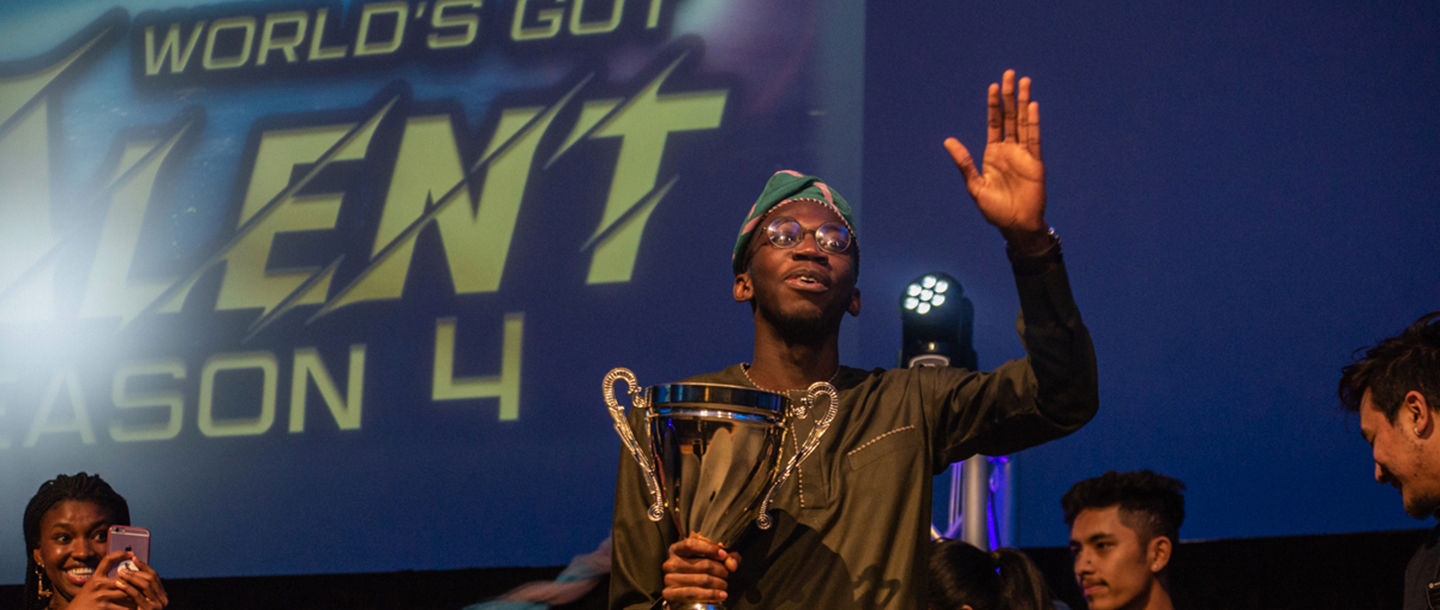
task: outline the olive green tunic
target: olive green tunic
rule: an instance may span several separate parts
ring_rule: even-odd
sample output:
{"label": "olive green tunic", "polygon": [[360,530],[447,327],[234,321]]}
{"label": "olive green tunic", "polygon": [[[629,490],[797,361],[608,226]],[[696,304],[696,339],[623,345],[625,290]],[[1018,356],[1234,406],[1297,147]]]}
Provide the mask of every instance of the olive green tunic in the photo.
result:
{"label": "olive green tunic", "polygon": [[[747,608],[920,608],[926,586],[932,476],[973,454],[1006,455],[1069,434],[1087,422],[1097,410],[1096,367],[1092,343],[1073,302],[1064,266],[1056,265],[1037,275],[1027,275],[1019,262],[1015,264],[1022,311],[1019,327],[1028,357],[1008,362],[989,374],[956,368],[928,368],[866,371],[843,366],[834,381],[840,404],[835,420],[814,454],[777,491],[770,510],[777,523],[768,531],[752,526],[733,547],[743,561],[729,581],[727,607],[732,610]],[[632,456],[622,450],[616,491],[611,608],[647,608],[658,602],[663,583],[661,566],[677,533],[669,520],[656,524],[645,518],[649,497]],[[686,381],[751,386],[740,364]],[[815,415],[798,423],[785,448],[785,461],[810,434]]]}

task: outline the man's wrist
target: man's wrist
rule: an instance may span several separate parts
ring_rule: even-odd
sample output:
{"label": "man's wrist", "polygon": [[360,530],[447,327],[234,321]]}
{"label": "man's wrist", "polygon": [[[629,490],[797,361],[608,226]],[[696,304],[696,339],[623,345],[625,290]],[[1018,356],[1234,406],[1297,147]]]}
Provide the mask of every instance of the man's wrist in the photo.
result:
{"label": "man's wrist", "polygon": [[1012,231],[1006,231],[1002,233],[1007,243],[1007,249],[1013,257],[1030,258],[1041,256],[1058,243],[1053,227],[1047,227],[1043,229]]}
{"label": "man's wrist", "polygon": [[1011,262],[1013,270],[1018,274],[1031,275],[1043,273],[1061,262],[1061,242],[1052,227],[1045,231],[1037,232],[1013,239],[1007,235],[1007,255]]}

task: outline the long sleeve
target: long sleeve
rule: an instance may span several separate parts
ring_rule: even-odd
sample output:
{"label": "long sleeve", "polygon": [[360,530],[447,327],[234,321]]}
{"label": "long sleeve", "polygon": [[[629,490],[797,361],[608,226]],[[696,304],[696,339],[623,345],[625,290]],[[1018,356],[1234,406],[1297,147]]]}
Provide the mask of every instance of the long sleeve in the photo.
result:
{"label": "long sleeve", "polygon": [[[744,559],[731,580],[726,605],[734,610],[806,608],[919,608],[926,584],[932,474],[950,463],[977,453],[1006,454],[1069,434],[1093,417],[1098,405],[1095,359],[1091,342],[1070,294],[1067,276],[1056,252],[1038,261],[1016,261],[1016,278],[1022,309],[1020,331],[1028,357],[1006,363],[991,373],[945,367],[870,371],[842,367],[833,382],[840,394],[836,417],[816,450],[776,492],[770,509],[777,525],[764,531],[753,528],[734,545]],[[650,608],[663,590],[662,562],[677,535],[671,522],[651,523],[645,516],[649,494],[631,455],[621,454],[616,491],[611,608]],[[746,385],[741,365],[691,380]],[[785,452],[792,454],[813,429],[813,421],[795,421]],[[632,412],[632,427],[642,420]]]}
{"label": "long sleeve", "polygon": [[1087,423],[1098,410],[1098,382],[1096,361],[1092,341],[1071,295],[1068,276],[1057,252],[1040,261],[1015,261],[1015,277],[1021,305],[1017,328],[1027,353],[1026,358],[1009,361],[990,372],[971,372],[958,369],[938,370],[918,378],[922,395],[938,395],[940,400],[928,401],[925,408],[936,453],[933,467],[937,472],[949,464],[974,454],[1005,455],[1067,435]]}

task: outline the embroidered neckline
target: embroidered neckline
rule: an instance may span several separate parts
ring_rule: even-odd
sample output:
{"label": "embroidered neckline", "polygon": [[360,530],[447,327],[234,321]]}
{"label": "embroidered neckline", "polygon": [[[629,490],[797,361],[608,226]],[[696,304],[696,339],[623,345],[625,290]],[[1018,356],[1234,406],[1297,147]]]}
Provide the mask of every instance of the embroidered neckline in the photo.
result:
{"label": "embroidered neckline", "polygon": [[[808,387],[793,388],[785,390],[778,390],[760,386],[750,375],[749,371],[752,366],[752,363],[741,363],[741,367],[742,373],[750,385],[759,390],[775,393],[787,395],[792,392],[801,392],[806,391]],[[837,364],[836,371],[825,381],[833,386],[835,381],[842,367]]]}

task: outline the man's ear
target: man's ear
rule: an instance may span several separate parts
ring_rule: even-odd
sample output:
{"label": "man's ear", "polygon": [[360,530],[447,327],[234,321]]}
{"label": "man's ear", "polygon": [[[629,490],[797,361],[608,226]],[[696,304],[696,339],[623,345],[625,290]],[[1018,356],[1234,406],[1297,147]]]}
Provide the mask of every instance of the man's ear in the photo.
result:
{"label": "man's ear", "polygon": [[1436,421],[1435,415],[1430,409],[1424,395],[1417,391],[1412,390],[1406,393],[1402,400],[1401,412],[1413,422],[1413,432],[1420,438],[1428,438],[1434,430]]}
{"label": "man's ear", "polygon": [[853,316],[858,316],[861,309],[861,293],[859,287],[852,287],[852,293],[850,302],[847,308],[848,313]]}
{"label": "man's ear", "polygon": [[1152,574],[1157,574],[1166,568],[1171,558],[1173,542],[1168,536],[1154,536],[1148,544],[1146,556],[1147,562],[1147,567]]}
{"label": "man's ear", "polygon": [[735,275],[732,294],[735,301],[740,302],[749,302],[753,297],[753,285],[748,271]]}

